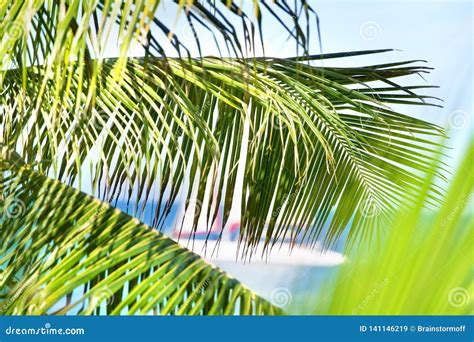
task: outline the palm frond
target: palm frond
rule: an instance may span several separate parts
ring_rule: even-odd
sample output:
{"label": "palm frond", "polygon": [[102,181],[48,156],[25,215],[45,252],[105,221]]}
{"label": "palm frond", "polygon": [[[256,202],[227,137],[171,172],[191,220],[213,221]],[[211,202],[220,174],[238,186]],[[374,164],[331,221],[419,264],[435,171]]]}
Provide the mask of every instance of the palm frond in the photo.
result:
{"label": "palm frond", "polygon": [[[413,201],[412,190],[420,188],[429,162],[438,149],[431,137],[444,134],[439,127],[394,111],[390,104],[434,105],[429,97],[415,94],[421,87],[405,87],[395,83],[394,78],[429,72],[418,60],[353,68],[315,67],[316,63],[325,59],[389,51],[381,50],[319,55],[308,55],[309,37],[298,18],[306,22],[313,13],[305,0],[292,7],[285,2],[255,1],[258,23],[264,12],[276,18],[280,12],[291,16],[291,26],[280,20],[294,39],[305,51],[302,56],[284,59],[267,57],[246,59],[238,52],[239,58],[157,58],[165,54],[149,52],[154,41],[156,51],[162,51],[154,34],[158,32],[171,36],[157,13],[159,1],[95,1],[39,1],[2,2],[0,31],[2,60],[0,67],[2,144],[17,152],[40,172],[82,189],[86,170],[92,174],[92,191],[109,202],[125,197],[136,202],[133,214],[140,215],[147,203],[158,201],[153,226],[161,227],[178,195],[183,194],[183,203],[202,203],[202,215],[195,218],[192,229],[197,229],[200,219],[210,227],[223,206],[222,229],[226,224],[238,189],[243,189],[240,197],[241,225],[240,241],[244,244],[243,254],[250,251],[263,239],[267,249],[287,237],[312,243],[323,237],[326,245],[334,243],[348,225],[352,225],[349,239],[376,234],[389,215],[396,212],[399,203]],[[233,2],[178,2],[177,11],[221,34],[233,47],[243,46],[231,23],[225,19],[227,10],[245,21],[251,17]],[[121,51],[117,59],[101,59],[111,30],[118,27]],[[126,58],[130,45],[137,34],[146,36],[148,51],[144,58]],[[439,199],[440,189],[432,186],[431,203]],[[375,210],[384,213],[375,217],[364,213]],[[255,43],[251,34],[245,36],[249,45]],[[253,32],[252,26],[243,25],[244,32]]]}
{"label": "palm frond", "polygon": [[0,221],[0,313],[9,315],[80,314],[86,315],[95,314],[191,314],[227,315],[238,314],[246,315],[279,314],[280,310],[261,298],[237,281],[165,236],[115,208],[63,184],[39,174],[26,165],[13,164],[15,153],[3,153],[1,163],[2,215]]}
{"label": "palm frond", "polygon": [[[310,243],[324,235],[329,246],[352,221],[351,235],[376,233],[376,228],[403,202],[413,200],[413,190],[422,187],[423,174],[439,148],[429,138],[443,133],[442,128],[394,111],[388,105],[401,102],[429,105],[425,98],[393,82],[391,78],[426,72],[428,68],[410,62],[357,68],[317,67],[290,59],[265,58],[248,62],[237,59],[208,58],[198,59],[166,59],[150,60],[130,59],[118,69],[116,60],[101,61],[102,67],[94,99],[90,102],[80,74],[71,71],[66,89],[62,79],[49,79],[43,94],[37,82],[24,83],[18,68],[5,73],[6,87],[2,103],[4,110],[4,141],[23,155],[28,162],[42,160],[39,169],[43,172],[54,169],[54,177],[72,184],[89,162],[94,176],[93,183],[102,198],[111,202],[124,195],[146,205],[151,200],[158,200],[154,225],[160,226],[180,192],[185,194],[183,202],[195,201],[203,204],[202,215],[210,226],[223,202],[225,224],[232,206],[235,189],[241,187],[242,224],[241,239],[249,249],[264,238],[267,247],[286,237],[296,238],[302,235]],[[44,79],[46,68],[26,68],[26,80]],[[364,215],[371,210],[383,212],[375,217]],[[441,191],[433,186],[432,203]],[[239,164],[243,169],[243,181],[237,178]],[[28,108],[28,104],[38,100],[41,107]],[[198,187],[195,194],[185,178]],[[244,160],[239,157],[242,148],[247,152]],[[372,86],[370,82],[384,82],[384,86]],[[91,161],[95,150],[99,157]],[[327,235],[322,229],[329,224]],[[199,216],[193,224],[196,230]]]}

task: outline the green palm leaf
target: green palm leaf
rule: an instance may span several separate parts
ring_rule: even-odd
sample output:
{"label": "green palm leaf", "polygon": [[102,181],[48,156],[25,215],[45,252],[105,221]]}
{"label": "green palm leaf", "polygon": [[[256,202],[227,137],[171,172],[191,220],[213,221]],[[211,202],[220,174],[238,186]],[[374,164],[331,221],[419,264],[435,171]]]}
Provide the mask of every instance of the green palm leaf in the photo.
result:
{"label": "green palm leaf", "polygon": [[[334,242],[349,222],[353,221],[353,234],[364,233],[360,228],[370,220],[362,215],[368,206],[387,215],[395,211],[399,202],[412,199],[412,193],[404,190],[419,188],[428,163],[438,148],[426,137],[442,134],[442,130],[434,125],[393,111],[386,105],[405,101],[424,105],[423,98],[389,80],[393,77],[425,72],[424,66],[392,65],[345,69],[313,66],[292,60],[262,59],[246,62],[235,59],[205,58],[193,60],[183,59],[128,60],[118,72],[116,60],[102,61],[101,86],[97,87],[93,103],[88,103],[86,92],[81,95],[81,80],[79,74],[71,73],[69,89],[63,89],[63,82],[51,82],[40,99],[40,83],[33,83],[25,87],[19,70],[11,70],[4,75],[10,87],[5,90],[4,107],[10,109],[5,126],[11,128],[4,140],[24,154],[27,160],[43,160],[40,170],[54,169],[56,178],[72,184],[88,161],[94,173],[93,183],[106,201],[112,201],[122,195],[147,203],[154,190],[159,201],[169,192],[166,205],[157,209],[155,225],[160,225],[180,191],[184,193],[186,202],[196,201],[204,205],[203,214],[209,225],[215,219],[219,206],[215,203],[224,203],[224,224],[231,209],[235,188],[242,187],[242,239],[250,248],[264,237],[268,246],[285,237],[303,234],[309,242],[321,237],[321,228],[330,222],[326,243]],[[46,71],[42,68],[27,68],[27,79],[41,79]],[[367,82],[382,80],[388,84],[381,91],[370,87]],[[41,106],[18,113],[17,107],[26,108],[34,100]],[[195,194],[184,182],[186,175],[197,188]],[[237,178],[239,164],[243,169],[243,181]],[[89,161],[94,150],[99,151],[98,159]],[[26,125],[33,125],[28,136],[24,135]],[[215,189],[214,195],[205,197],[209,189]],[[245,159],[239,157],[242,149],[246,150]]]}
{"label": "green palm leaf", "polygon": [[2,198],[2,210],[0,237],[0,314],[113,314],[208,314],[212,315],[233,314],[251,315],[278,314],[280,310],[257,296],[243,285],[207,263],[203,259],[130,216],[68,186],[39,174],[27,166],[11,162],[15,155],[3,153],[1,182]]}
{"label": "green palm leaf", "polygon": [[[244,44],[255,45],[253,33],[241,41],[226,13],[242,18],[244,32],[253,32],[250,16],[232,2],[178,2],[177,12],[219,34],[239,58],[165,58],[157,33],[168,35],[178,51],[182,45],[158,16],[159,1],[65,1],[28,1],[2,4],[0,29],[2,60],[0,76],[2,121],[2,143],[19,153],[29,164],[37,164],[38,170],[68,184],[83,188],[85,169],[92,174],[92,191],[109,202],[125,197],[138,203],[132,211],[137,217],[152,200],[159,204],[152,225],[161,227],[178,195],[183,194],[183,203],[202,203],[201,217],[196,217],[193,228],[197,228],[199,218],[211,227],[222,205],[224,227],[236,197],[241,214],[241,239],[245,254],[263,240],[267,249],[284,238],[302,236],[309,243],[323,238],[327,247],[335,242],[347,226],[351,225],[350,238],[375,235],[401,202],[413,202],[413,190],[420,189],[427,164],[439,150],[431,137],[444,134],[439,127],[394,111],[390,104],[431,105],[430,98],[413,92],[423,87],[402,87],[393,78],[428,72],[428,68],[411,61],[353,68],[315,67],[316,63],[326,59],[388,51],[383,50],[321,55],[308,55],[309,37],[298,20],[313,13],[304,0],[292,8],[285,2],[270,4],[255,1],[258,24],[263,13],[278,18],[280,13],[291,16],[291,26],[279,21],[303,50],[303,56],[292,58],[243,58]],[[112,28],[118,29],[121,50],[117,59],[101,59]],[[127,58],[131,41],[145,37],[146,56],[140,59]],[[433,204],[439,199],[440,189],[433,186],[430,200]],[[379,211],[384,215],[364,215],[368,211]]]}

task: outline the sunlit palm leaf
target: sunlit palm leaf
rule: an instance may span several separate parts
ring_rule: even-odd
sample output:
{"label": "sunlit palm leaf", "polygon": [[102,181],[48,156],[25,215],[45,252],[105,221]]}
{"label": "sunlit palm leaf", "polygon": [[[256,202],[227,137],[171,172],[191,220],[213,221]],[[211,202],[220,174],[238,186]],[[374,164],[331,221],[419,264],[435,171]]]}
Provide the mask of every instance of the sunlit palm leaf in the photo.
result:
{"label": "sunlit palm leaf", "polygon": [[[317,15],[306,0],[287,3],[286,1],[270,2],[258,0],[244,4],[227,0],[214,1],[202,0],[179,1],[139,0],[98,0],[94,1],[74,0],[22,0],[0,2],[0,22],[2,66],[12,63],[17,65],[51,63],[64,63],[65,47],[69,48],[68,57],[87,61],[91,56],[102,57],[110,46],[107,42],[116,40],[120,42],[120,57],[126,57],[133,41],[139,41],[149,55],[164,56],[168,46],[181,55],[190,56],[190,44],[201,52],[200,33],[205,32],[211,34],[216,46],[222,53],[242,57],[254,52],[257,44],[264,48],[262,40],[262,16],[273,17],[280,26],[288,33],[288,37],[296,43],[297,50],[304,54],[308,54],[310,42],[317,43],[321,41],[319,37],[310,35],[312,26],[319,26]],[[186,22],[185,32],[180,32],[176,25],[180,18]],[[170,15],[172,20],[166,20]]]}
{"label": "sunlit palm leaf", "polygon": [[[0,30],[4,55],[1,76],[2,142],[20,153],[28,163],[37,163],[38,170],[70,184],[82,187],[84,171],[90,169],[93,176],[93,190],[109,202],[124,197],[135,200],[137,215],[152,201],[158,202],[153,224],[160,227],[180,192],[184,194],[183,203],[202,203],[201,218],[210,226],[223,205],[223,225],[227,222],[236,190],[241,189],[241,239],[247,252],[264,238],[267,248],[286,237],[303,236],[309,243],[323,237],[327,246],[336,241],[348,224],[353,224],[349,236],[376,234],[380,226],[401,202],[411,202],[413,190],[420,188],[426,167],[436,149],[429,137],[443,133],[438,127],[391,110],[389,104],[430,104],[413,92],[421,87],[400,87],[391,78],[426,72],[429,68],[405,62],[356,68],[314,67],[321,60],[383,51],[355,52],[283,59],[273,58],[239,59],[210,57],[194,59],[155,58],[149,55],[141,59],[125,58],[132,39],[143,33],[149,42],[156,41],[146,23],[152,22],[168,35],[167,29],[160,26],[156,11],[158,2],[120,1],[83,2],[39,1],[3,4]],[[208,2],[208,12],[197,1],[183,13],[200,17],[235,46],[241,45],[231,25],[225,21],[225,11],[249,19],[232,3],[214,16],[212,9],[223,4]],[[118,24],[121,52],[119,59],[101,59],[108,30]],[[277,8],[287,15],[312,12],[303,0],[301,10],[292,10],[284,1],[269,5],[259,2],[273,17],[278,17]],[[308,38],[296,20],[288,29],[302,46],[308,46]],[[432,203],[440,191],[433,187]],[[364,215],[368,211],[378,211],[383,215]],[[243,180],[238,177],[239,166],[243,173]],[[21,34],[13,35],[15,27]],[[199,216],[192,227],[197,228]]]}
{"label": "sunlit palm leaf", "polygon": [[[391,82],[389,78],[426,71],[424,67],[404,65],[344,69],[315,67],[291,60],[277,59],[259,59],[249,63],[232,59],[205,58],[196,60],[159,59],[152,61],[131,60],[119,71],[112,69],[117,66],[114,60],[104,62],[93,105],[87,104],[86,93],[81,96],[80,77],[71,73],[71,87],[63,90],[63,82],[52,82],[41,100],[40,113],[33,110],[17,111],[36,99],[40,85],[33,83],[23,87],[18,70],[11,70],[5,76],[10,87],[5,91],[6,127],[12,127],[5,138],[31,161],[42,159],[45,167],[56,164],[56,178],[71,182],[76,178],[95,145],[100,159],[92,162],[96,185],[103,184],[101,195],[108,200],[116,199],[121,194],[147,202],[154,191],[160,203],[166,191],[170,190],[166,208],[158,208],[155,223],[159,225],[180,190],[185,192],[187,200],[192,199],[204,204],[207,223],[213,220],[218,210],[216,203],[224,202],[224,224],[227,219],[236,187],[242,186],[242,236],[248,246],[256,244],[264,236],[268,244],[286,236],[302,234],[311,242],[319,237],[324,224],[331,224],[325,242],[333,242],[352,219],[354,235],[368,218],[362,214],[367,210],[377,210],[387,215],[396,210],[398,203],[412,198],[412,193],[405,190],[418,188],[436,147],[425,136],[441,134],[441,129],[431,124],[394,112],[385,105],[398,101],[401,93],[412,102],[424,105],[423,99]],[[196,199],[192,198],[191,188],[183,185],[187,171],[192,184],[198,184]],[[28,68],[27,79],[41,78],[44,68]],[[366,82],[383,80],[388,84],[380,91],[368,86]],[[238,183],[237,169],[239,163],[245,165],[243,185]],[[218,191],[205,202],[206,189],[212,186]],[[241,148],[247,148],[246,160],[240,160]],[[32,125],[28,137],[24,134],[26,125]],[[243,139],[248,124],[248,143]]]}
{"label": "sunlit palm leaf", "polygon": [[2,208],[0,239],[0,314],[151,314],[279,314],[279,310],[218,269],[206,263],[203,259],[130,216],[59,182],[40,175],[28,167],[10,163],[3,153],[1,178]]}

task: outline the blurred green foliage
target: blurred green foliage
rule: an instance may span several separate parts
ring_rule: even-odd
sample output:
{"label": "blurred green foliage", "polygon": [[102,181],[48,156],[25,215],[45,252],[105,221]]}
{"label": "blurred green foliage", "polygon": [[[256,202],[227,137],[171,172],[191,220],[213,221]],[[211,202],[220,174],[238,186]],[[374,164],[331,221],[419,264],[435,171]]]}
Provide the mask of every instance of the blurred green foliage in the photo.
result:
{"label": "blurred green foliage", "polygon": [[[431,179],[426,179],[426,189],[421,193],[417,204],[399,212],[384,236],[380,241],[364,241],[350,252],[348,261],[341,269],[335,280],[327,283],[313,307],[307,308],[309,313],[315,314],[354,315],[465,315],[473,313],[474,284],[473,279],[474,241],[473,198],[474,177],[473,173],[474,159],[474,140],[465,154],[464,159],[453,177],[447,190],[443,203],[434,213],[426,213],[426,204],[431,201],[427,189]],[[439,161],[433,168],[433,173],[440,166]]]}

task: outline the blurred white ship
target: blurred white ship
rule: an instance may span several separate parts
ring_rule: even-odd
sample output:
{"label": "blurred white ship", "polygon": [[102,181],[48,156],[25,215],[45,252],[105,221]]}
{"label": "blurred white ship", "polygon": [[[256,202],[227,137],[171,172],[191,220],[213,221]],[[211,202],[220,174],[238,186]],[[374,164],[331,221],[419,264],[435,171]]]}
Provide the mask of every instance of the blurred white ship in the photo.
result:
{"label": "blurred white ship", "polygon": [[[259,244],[256,249],[251,252],[251,258],[242,258],[242,246],[239,247],[238,239],[240,228],[239,220],[230,218],[225,228],[221,232],[221,225],[218,218],[211,230],[203,229],[192,230],[192,219],[185,220],[182,230],[175,228],[171,233],[173,239],[223,270],[229,275],[236,278],[257,293],[280,307],[285,307],[301,295],[306,299],[309,293],[318,293],[320,287],[337,272],[339,266],[345,262],[346,258],[343,254],[333,250],[323,250],[320,244],[310,247],[298,245],[294,246],[288,241],[283,241],[263,253],[263,243]],[[178,223],[173,227],[180,227]]]}
{"label": "blurred white ship", "polygon": [[172,232],[172,237],[182,245],[204,258],[213,262],[222,262],[240,264],[262,264],[297,266],[322,267],[327,267],[336,266],[344,263],[345,259],[344,255],[334,250],[323,250],[319,243],[311,247],[300,245],[293,246],[289,241],[284,241],[263,252],[263,243],[260,243],[252,252],[251,258],[242,258],[242,246],[239,247],[238,240],[240,225],[238,221],[230,222],[221,233],[220,228],[219,219],[216,219],[215,223],[211,230],[201,229],[194,231],[187,227],[192,227],[191,221],[180,230],[175,228]]}

